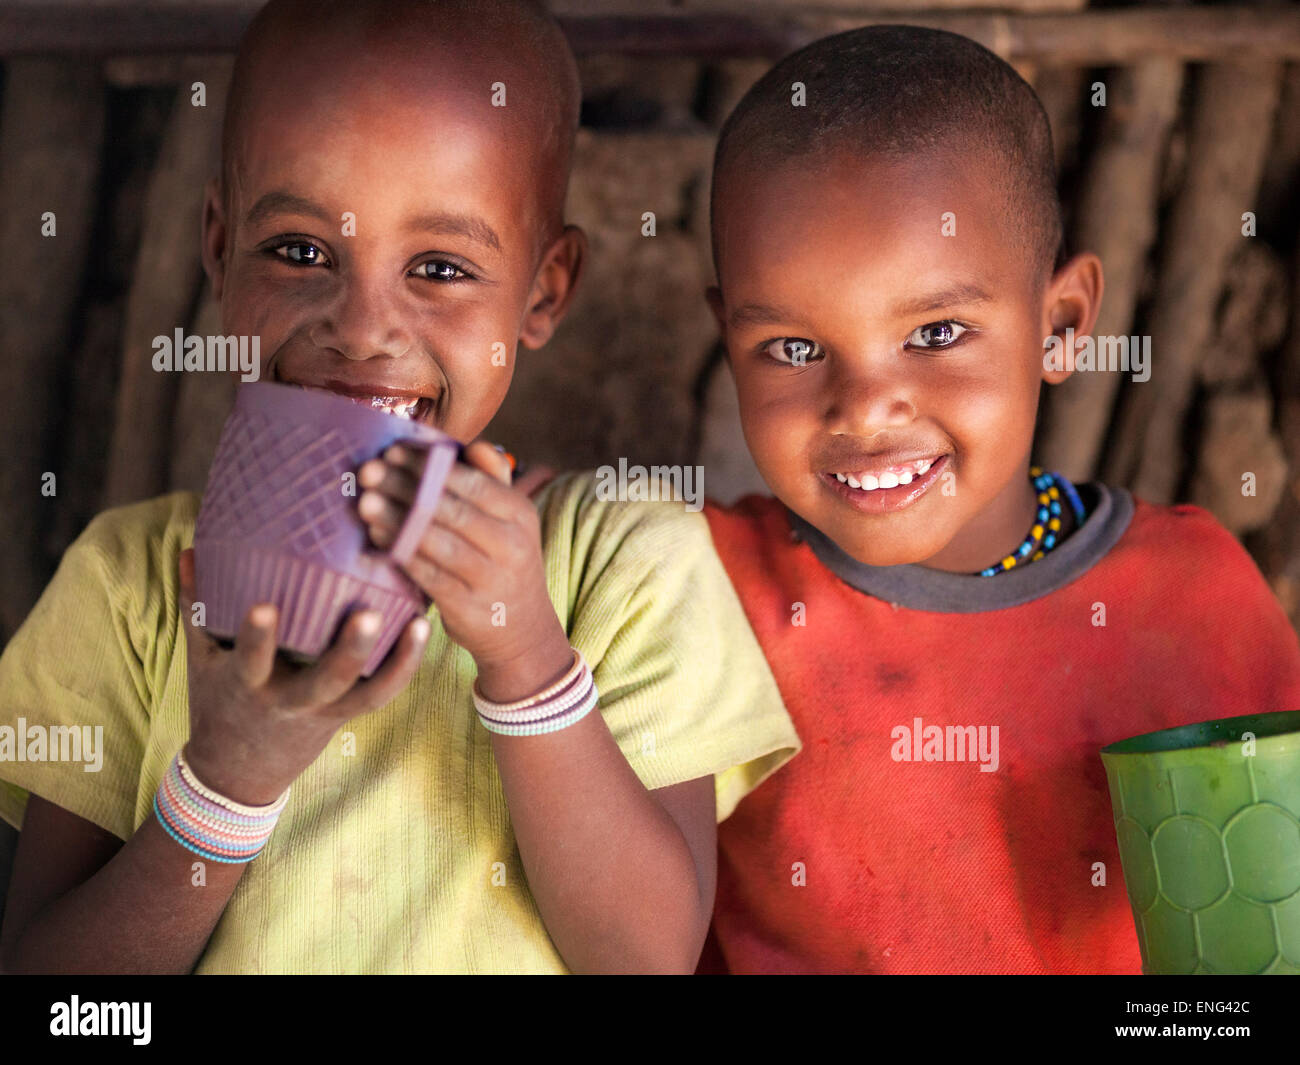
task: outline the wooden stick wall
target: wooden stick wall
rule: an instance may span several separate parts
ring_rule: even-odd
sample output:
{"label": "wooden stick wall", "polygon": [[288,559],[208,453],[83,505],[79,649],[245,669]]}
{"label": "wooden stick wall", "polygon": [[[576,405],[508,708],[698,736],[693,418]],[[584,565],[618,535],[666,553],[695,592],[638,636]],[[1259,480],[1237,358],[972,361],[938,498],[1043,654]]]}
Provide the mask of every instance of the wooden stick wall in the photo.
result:
{"label": "wooden stick wall", "polygon": [[[1078,480],[1102,477],[1155,502],[1192,501],[1209,508],[1250,548],[1293,621],[1300,627],[1300,18],[1293,9],[1270,6],[1071,11],[1078,3],[1026,3],[995,14],[933,9],[884,17],[967,32],[1009,59],[1035,84],[1053,121],[1072,246],[1100,253],[1108,281],[1098,334],[1152,337],[1152,380],[1139,386],[1119,374],[1080,374],[1045,394],[1036,458]],[[0,4],[0,55],[6,56],[0,112],[0,227],[8,260],[0,277],[0,470],[0,641],[12,634],[47,581],[63,549],[99,509],[172,489],[199,490],[233,387],[217,375],[159,375],[150,368],[150,339],[179,327],[201,335],[220,333],[219,315],[204,293],[198,251],[201,186],[216,167],[221,102],[233,40],[257,4],[209,2],[184,22],[173,4],[54,4],[55,16],[38,25]],[[605,257],[592,292],[556,341],[566,356],[521,372],[499,426],[507,444],[533,443],[532,460],[580,467],[643,448],[647,461],[694,461],[710,440],[736,441],[733,406],[716,398],[717,356],[706,310],[684,305],[707,279],[707,171],[710,141],[724,115],[773,57],[817,35],[882,19],[850,0],[819,4],[689,2],[556,3],[580,53],[591,116],[601,113],[600,93],[624,101],[583,132],[570,210]],[[680,220],[671,247],[626,239],[640,179]],[[573,387],[605,411],[585,427],[551,401]],[[611,328],[637,349],[609,358]],[[195,81],[206,84],[207,108],[189,104]],[[57,238],[41,234],[46,211],[57,219]],[[689,272],[671,285],[651,280],[675,269]],[[1256,474],[1255,494],[1242,494],[1242,473]],[[1245,212],[1253,213],[1257,236],[1242,235]],[[42,477],[51,472],[58,490],[42,495]],[[649,387],[662,388],[662,404],[646,400]],[[1094,106],[1097,84],[1105,86],[1106,106]]]}

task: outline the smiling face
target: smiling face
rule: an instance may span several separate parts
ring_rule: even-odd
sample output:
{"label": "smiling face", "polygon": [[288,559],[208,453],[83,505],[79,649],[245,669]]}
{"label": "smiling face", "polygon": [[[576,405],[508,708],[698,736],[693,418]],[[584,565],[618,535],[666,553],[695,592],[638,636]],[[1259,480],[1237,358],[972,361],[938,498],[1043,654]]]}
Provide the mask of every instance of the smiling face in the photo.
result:
{"label": "smiling face", "polygon": [[[464,441],[477,436],[496,412],[511,380],[517,342],[533,349],[545,343],[567,307],[581,259],[582,234],[562,226],[555,200],[557,153],[545,145],[539,111],[555,90],[505,58],[510,39],[497,37],[495,50],[467,47],[462,27],[438,35],[367,23],[316,28],[301,22],[267,31],[248,60],[236,131],[228,140],[227,186],[211,185],[205,211],[205,260],[228,334],[260,336],[265,378],[323,387],[410,414]],[[493,82],[505,82],[508,107],[492,106]]]}
{"label": "smiling face", "polygon": [[[745,437],[759,469],[775,496],[859,561],[873,565],[915,563],[953,572],[976,572],[1019,546],[1036,511],[1028,470],[1040,383],[1069,376],[1043,370],[1043,337],[1069,324],[1090,330],[1100,292],[1100,272],[1094,256],[1079,257],[1045,283],[1005,227],[1011,224],[994,183],[969,152],[902,161],[828,158],[814,165],[731,168],[719,178],[714,225],[720,288],[709,295],[721,325],[737,387]],[[948,211],[955,222],[955,235],[943,235]]]}

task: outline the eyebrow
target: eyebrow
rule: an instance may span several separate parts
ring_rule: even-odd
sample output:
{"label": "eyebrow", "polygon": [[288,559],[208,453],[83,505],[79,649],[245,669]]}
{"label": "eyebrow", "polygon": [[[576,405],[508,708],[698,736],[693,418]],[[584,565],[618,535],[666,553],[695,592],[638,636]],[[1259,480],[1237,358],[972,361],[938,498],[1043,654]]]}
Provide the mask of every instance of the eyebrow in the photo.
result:
{"label": "eyebrow", "polygon": [[446,212],[434,212],[419,215],[409,220],[406,229],[413,231],[421,231],[462,237],[497,251],[501,251],[501,243],[495,230],[482,219],[469,215]]}
{"label": "eyebrow", "polygon": [[798,320],[799,316],[794,312],[782,307],[771,305],[749,303],[736,308],[729,316],[730,324],[734,327],[746,325],[767,325]]}
{"label": "eyebrow", "polygon": [[[910,317],[953,306],[989,302],[994,298],[975,283],[961,283],[942,290],[905,300],[895,305],[893,314],[897,317]],[[740,306],[730,316],[730,322],[733,327],[749,325],[768,325],[801,321],[801,316],[792,310],[776,305],[750,303]]]}
{"label": "eyebrow", "polygon": [[957,305],[989,302],[994,298],[974,283],[961,283],[926,295],[903,301],[895,305],[894,312],[897,317],[910,317]]}
{"label": "eyebrow", "polygon": [[[501,242],[495,230],[483,220],[474,216],[450,212],[435,211],[414,216],[406,222],[406,230],[462,237],[496,251],[501,251]],[[323,206],[303,197],[277,190],[264,194],[253,206],[246,217],[246,223],[252,226],[277,214],[295,214],[315,218],[329,225],[334,221]]]}

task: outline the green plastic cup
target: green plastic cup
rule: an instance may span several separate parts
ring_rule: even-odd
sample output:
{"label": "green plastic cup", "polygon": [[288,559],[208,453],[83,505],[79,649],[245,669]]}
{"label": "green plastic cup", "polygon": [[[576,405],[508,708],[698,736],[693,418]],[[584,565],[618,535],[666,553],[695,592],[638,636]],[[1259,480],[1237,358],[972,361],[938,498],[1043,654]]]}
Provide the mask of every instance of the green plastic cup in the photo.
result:
{"label": "green plastic cup", "polygon": [[1124,877],[1146,974],[1300,974],[1300,710],[1235,717],[1144,734],[1110,745],[1101,751],[1109,786]]}

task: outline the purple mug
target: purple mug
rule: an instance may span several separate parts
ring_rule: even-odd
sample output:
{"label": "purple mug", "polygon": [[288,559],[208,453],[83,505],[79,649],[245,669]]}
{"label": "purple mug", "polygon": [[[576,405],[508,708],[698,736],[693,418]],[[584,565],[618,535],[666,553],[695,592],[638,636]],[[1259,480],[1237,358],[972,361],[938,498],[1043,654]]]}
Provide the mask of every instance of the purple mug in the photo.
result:
{"label": "purple mug", "polygon": [[[300,658],[314,659],[327,648],[349,613],[362,608],[376,609],[382,618],[380,635],[362,673],[371,676],[412,618],[426,613],[431,601],[400,567],[412,556],[440,498],[448,474],[462,447],[449,435],[406,418],[359,405],[342,396],[285,384],[259,382],[241,385],[217,446],[194,534],[196,599],[205,605],[207,630],[219,639],[233,639],[250,608],[260,602],[271,602],[279,608],[278,647]],[[428,451],[416,498],[394,544],[386,551],[374,548],[357,511],[357,467],[397,442]]]}

